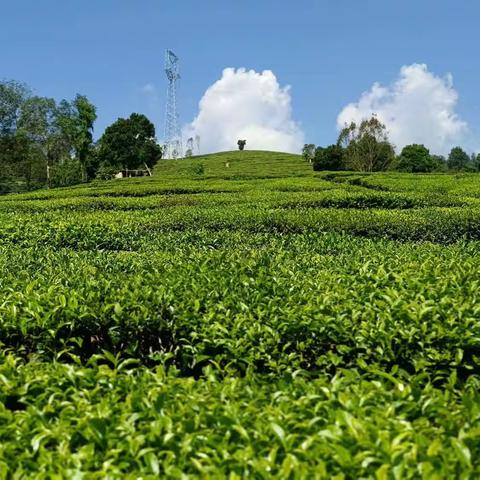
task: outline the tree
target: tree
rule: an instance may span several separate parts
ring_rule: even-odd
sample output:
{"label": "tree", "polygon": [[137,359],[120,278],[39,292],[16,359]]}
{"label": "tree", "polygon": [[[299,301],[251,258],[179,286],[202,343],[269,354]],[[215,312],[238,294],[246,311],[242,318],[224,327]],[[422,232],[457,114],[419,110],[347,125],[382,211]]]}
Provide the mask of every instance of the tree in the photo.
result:
{"label": "tree", "polygon": [[238,140],[237,144],[240,151],[243,151],[245,147],[246,143],[246,140]]}
{"label": "tree", "polygon": [[412,144],[404,147],[398,159],[397,169],[402,171],[418,173],[419,172],[430,172],[435,169],[435,165],[428,149],[424,145],[416,144]]}
{"label": "tree", "polygon": [[156,143],[155,136],[155,126],[142,114],[132,113],[128,119],[120,118],[106,129],[99,141],[98,156],[98,160],[101,167],[116,168],[119,170],[143,168],[145,163],[150,169],[161,158],[162,152],[160,146]]}
{"label": "tree", "polygon": [[60,163],[56,163],[50,170],[49,185],[53,187],[67,186],[77,184],[82,182],[82,169],[80,164],[78,160],[74,158],[66,159]]}
{"label": "tree", "polygon": [[447,171],[447,162],[446,158],[442,155],[431,155],[432,161],[434,165],[434,171],[443,172]]}
{"label": "tree", "polygon": [[335,171],[344,169],[344,159],[345,153],[343,147],[339,145],[331,145],[325,148],[320,147],[316,148],[314,157],[313,162],[313,168],[315,171],[324,170],[331,170]]}
{"label": "tree", "polygon": [[57,108],[56,103],[53,99],[35,96],[28,99],[24,102],[19,119],[17,123],[17,134],[20,132],[28,137],[28,139],[40,149],[43,157],[43,161],[45,165],[47,182],[49,182],[50,176],[50,169],[57,163],[64,161],[68,154],[68,147],[58,124]]}
{"label": "tree", "polygon": [[480,170],[480,153],[476,155],[474,154],[472,154],[472,167],[474,171],[479,172]]}
{"label": "tree", "polygon": [[61,100],[58,110],[58,122],[63,134],[80,164],[82,169],[82,176],[84,181],[94,176],[96,165],[94,164],[93,147],[93,129],[94,123],[97,117],[96,112],[96,107],[88,101],[87,97],[78,94],[72,102]]}
{"label": "tree", "polygon": [[[26,85],[13,81],[0,82],[0,164],[2,191],[30,189],[52,183],[50,172],[57,171],[61,165],[63,171],[70,170],[73,165],[75,172],[69,172],[69,183],[77,176],[79,164],[83,179],[90,177],[95,158],[93,154],[93,124],[96,118],[95,107],[89,103],[86,97],[78,95],[71,103],[63,100],[58,107],[53,99],[32,95],[30,90]],[[58,177],[53,184],[58,184]]]}
{"label": "tree", "polygon": [[50,132],[49,128],[53,122],[55,104],[53,100],[40,97],[32,97],[30,91],[26,85],[13,81],[0,82],[0,168],[2,172],[1,191],[28,189],[44,185],[46,177],[46,160],[45,149]]}
{"label": "tree", "polygon": [[302,155],[307,162],[312,163],[316,153],[316,148],[314,144],[305,144],[302,150]]}
{"label": "tree", "polygon": [[88,179],[89,174],[94,175],[94,169],[92,172],[92,158],[91,154],[93,146],[93,129],[94,123],[97,118],[96,107],[88,101],[87,97],[81,95],[77,95],[73,103],[74,106],[77,112],[77,122],[76,141],[75,145],[77,150],[78,159],[83,170],[84,180]]}
{"label": "tree", "polygon": [[466,170],[468,166],[470,158],[466,152],[460,147],[454,147],[450,152],[447,162],[448,167],[450,170],[459,171]]}
{"label": "tree", "polygon": [[56,104],[54,100],[49,98],[35,96],[25,100],[22,105],[21,110],[17,124],[17,131],[22,131],[33,141],[42,145],[46,144],[48,137],[52,134],[56,127]]}
{"label": "tree", "polygon": [[24,103],[31,95],[29,88],[22,83],[11,80],[9,81],[0,81],[0,136],[13,135],[15,134],[17,127],[17,123],[20,116],[21,109]]}
{"label": "tree", "polygon": [[346,166],[354,170],[365,171],[377,171],[386,170],[391,164],[395,157],[394,149],[388,138],[385,125],[374,115],[369,119],[365,119],[358,125],[354,122],[344,127],[340,133],[337,144],[344,147],[346,151]]}
{"label": "tree", "polygon": [[19,142],[16,137],[17,129],[17,125],[23,103],[30,95],[30,91],[25,85],[15,81],[2,81],[0,84],[0,193],[4,193],[18,189],[18,173],[16,163],[23,158],[26,152],[26,146],[25,142]]}
{"label": "tree", "polygon": [[[45,159],[39,146],[31,141],[25,133],[20,131],[14,135],[7,136],[0,138],[0,161],[2,174],[3,178],[1,183],[4,185],[0,188],[3,192],[9,191],[29,190],[43,186],[46,181],[46,166]],[[6,171],[7,175],[2,173]]]}
{"label": "tree", "polygon": [[15,191],[19,188],[18,186],[19,174],[16,163],[26,152],[25,145],[20,144],[14,135],[4,135],[0,137],[0,194],[9,193],[7,192]]}

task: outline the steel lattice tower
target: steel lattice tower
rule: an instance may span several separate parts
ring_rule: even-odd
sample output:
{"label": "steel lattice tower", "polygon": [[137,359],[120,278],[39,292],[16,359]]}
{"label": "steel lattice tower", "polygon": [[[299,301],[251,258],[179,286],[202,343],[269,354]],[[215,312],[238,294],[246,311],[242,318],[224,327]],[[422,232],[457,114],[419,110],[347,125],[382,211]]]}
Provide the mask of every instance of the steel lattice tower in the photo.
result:
{"label": "steel lattice tower", "polygon": [[183,157],[183,148],[177,106],[177,85],[180,78],[179,69],[179,58],[170,50],[166,50],[165,63],[165,71],[168,81],[166,108],[164,140],[164,149],[163,158],[174,159]]}

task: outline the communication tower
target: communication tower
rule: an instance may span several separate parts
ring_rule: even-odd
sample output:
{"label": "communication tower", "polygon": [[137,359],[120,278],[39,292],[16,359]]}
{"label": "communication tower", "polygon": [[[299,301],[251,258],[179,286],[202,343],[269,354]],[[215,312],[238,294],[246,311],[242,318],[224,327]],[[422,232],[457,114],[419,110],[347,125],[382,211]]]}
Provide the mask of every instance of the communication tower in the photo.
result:
{"label": "communication tower", "polygon": [[164,143],[164,148],[163,157],[169,159],[183,158],[183,148],[179,120],[179,116],[177,108],[177,85],[180,78],[179,69],[179,58],[170,50],[166,50],[165,61],[165,71],[168,82],[165,120]]}

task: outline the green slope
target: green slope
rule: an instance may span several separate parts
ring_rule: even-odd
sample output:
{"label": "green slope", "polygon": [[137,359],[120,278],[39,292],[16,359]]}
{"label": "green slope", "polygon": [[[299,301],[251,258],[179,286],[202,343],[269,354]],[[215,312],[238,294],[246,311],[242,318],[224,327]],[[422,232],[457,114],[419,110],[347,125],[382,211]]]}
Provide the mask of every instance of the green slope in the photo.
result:
{"label": "green slope", "polygon": [[161,160],[155,168],[155,174],[167,177],[189,177],[193,178],[202,176],[208,178],[223,178],[227,179],[238,178],[264,178],[313,175],[311,166],[306,163],[300,155],[277,152],[263,151],[231,151],[199,156],[180,160]]}

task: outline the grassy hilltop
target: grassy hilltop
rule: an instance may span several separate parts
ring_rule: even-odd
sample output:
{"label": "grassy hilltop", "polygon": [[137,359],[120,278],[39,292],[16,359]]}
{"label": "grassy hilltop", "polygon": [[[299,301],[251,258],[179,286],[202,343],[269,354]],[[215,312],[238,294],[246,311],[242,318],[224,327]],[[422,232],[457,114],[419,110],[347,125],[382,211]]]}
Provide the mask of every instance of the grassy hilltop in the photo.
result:
{"label": "grassy hilltop", "polygon": [[202,175],[206,178],[242,179],[287,177],[298,176],[312,176],[312,168],[304,161],[300,155],[262,151],[232,151],[193,157],[183,160],[180,166],[178,161],[165,160],[158,163],[155,174],[168,177],[197,177]]}
{"label": "grassy hilltop", "polygon": [[314,173],[299,155],[243,151],[159,162],[150,178],[116,180],[0,197],[0,478],[191,478],[460,478],[476,478],[480,473],[480,376],[480,305],[477,292],[480,269],[480,183],[478,174]]}

